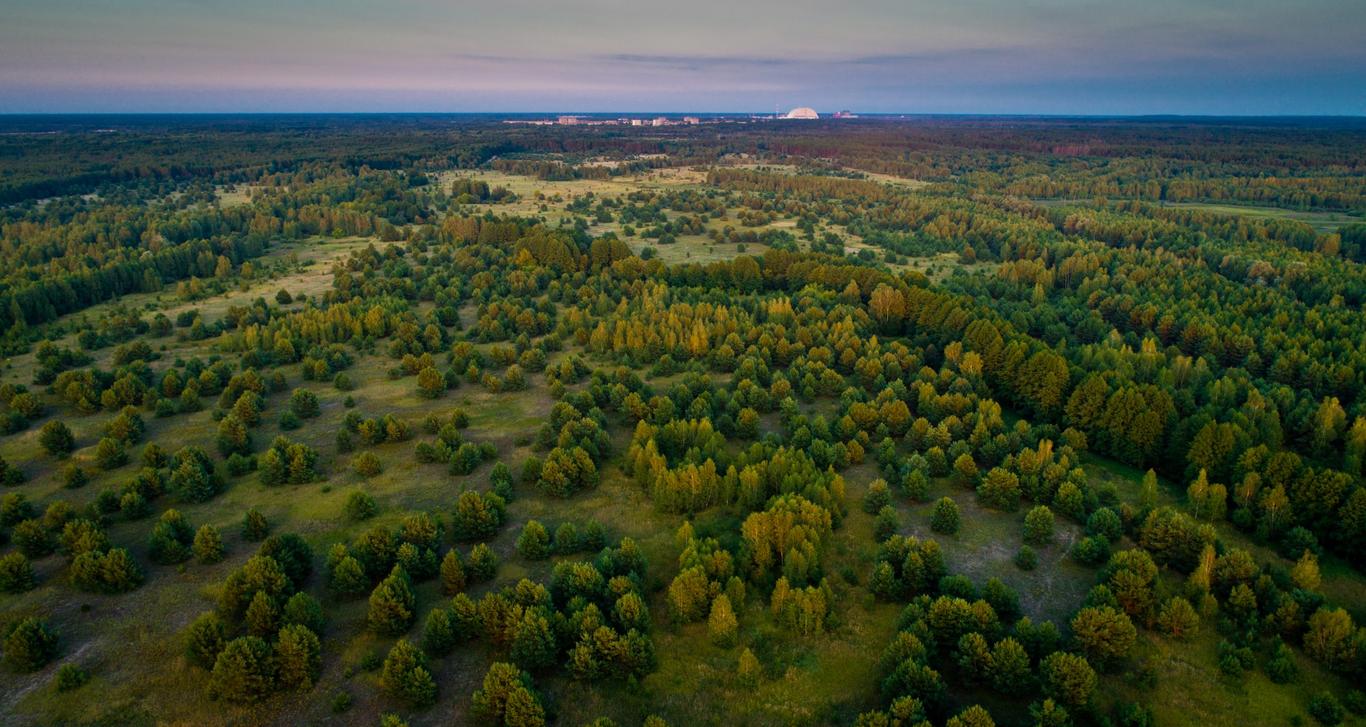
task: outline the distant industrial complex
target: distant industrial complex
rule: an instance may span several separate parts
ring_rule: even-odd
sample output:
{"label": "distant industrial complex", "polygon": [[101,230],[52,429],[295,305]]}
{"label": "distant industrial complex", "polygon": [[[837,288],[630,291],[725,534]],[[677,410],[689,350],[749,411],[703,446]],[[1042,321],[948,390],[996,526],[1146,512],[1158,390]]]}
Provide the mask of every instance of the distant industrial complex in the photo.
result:
{"label": "distant industrial complex", "polygon": [[[621,117],[615,118],[584,114],[570,114],[560,115],[552,119],[511,119],[504,122],[512,124],[581,126],[613,126],[658,127],[678,125],[694,125],[743,121],[790,120],[817,120],[822,117],[815,109],[808,107],[796,107],[784,114],[776,112],[772,115],[726,116],[683,116],[679,117],[659,116],[648,118]],[[857,115],[847,110],[840,110],[831,116],[835,119],[856,119]]]}

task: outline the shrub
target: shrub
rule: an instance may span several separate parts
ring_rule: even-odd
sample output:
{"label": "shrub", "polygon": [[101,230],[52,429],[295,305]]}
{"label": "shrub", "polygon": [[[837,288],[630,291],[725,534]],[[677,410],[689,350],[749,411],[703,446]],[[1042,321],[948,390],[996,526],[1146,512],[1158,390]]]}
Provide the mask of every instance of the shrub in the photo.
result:
{"label": "shrub", "polygon": [[1342,707],[1333,695],[1325,691],[1312,698],[1308,705],[1308,711],[1311,717],[1326,727],[1333,727],[1341,723],[1345,715]]}
{"label": "shrub", "polygon": [[81,687],[91,679],[88,671],[78,665],[69,663],[61,666],[56,673],[56,687],[59,692],[67,692]]}
{"label": "shrub", "polygon": [[1014,557],[1013,562],[1020,570],[1030,571],[1036,568],[1038,564],[1038,558],[1034,549],[1027,545],[1023,545]]}
{"label": "shrub", "polygon": [[1266,665],[1265,670],[1270,680],[1281,685],[1295,681],[1298,676],[1298,667],[1295,661],[1294,656],[1289,647],[1283,643],[1278,643]]}

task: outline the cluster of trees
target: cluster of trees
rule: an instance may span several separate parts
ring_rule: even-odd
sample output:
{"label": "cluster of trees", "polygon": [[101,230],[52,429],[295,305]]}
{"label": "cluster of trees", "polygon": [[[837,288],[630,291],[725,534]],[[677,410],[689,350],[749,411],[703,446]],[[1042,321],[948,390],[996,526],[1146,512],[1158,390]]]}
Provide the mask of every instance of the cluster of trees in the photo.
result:
{"label": "cluster of trees", "polygon": [[303,589],[313,570],[313,552],[303,539],[292,533],[267,537],[254,556],[229,575],[223,585],[217,610],[203,613],[184,630],[184,650],[191,663],[209,671],[209,693],[236,702],[257,702],[279,691],[303,691],[311,688],[321,669],[321,638],[326,620],[320,603]]}

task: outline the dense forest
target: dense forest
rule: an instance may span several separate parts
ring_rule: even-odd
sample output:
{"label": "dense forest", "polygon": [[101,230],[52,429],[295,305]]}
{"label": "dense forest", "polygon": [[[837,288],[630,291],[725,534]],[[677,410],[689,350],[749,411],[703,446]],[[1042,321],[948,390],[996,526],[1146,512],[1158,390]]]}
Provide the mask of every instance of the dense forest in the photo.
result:
{"label": "dense forest", "polygon": [[1366,123],[1328,120],[929,118],[814,121],[714,120],[690,127],[543,126],[461,116],[12,117],[0,121],[0,679],[0,712],[13,724],[790,724],[1140,727],[1171,724],[1362,724],[1366,707]]}

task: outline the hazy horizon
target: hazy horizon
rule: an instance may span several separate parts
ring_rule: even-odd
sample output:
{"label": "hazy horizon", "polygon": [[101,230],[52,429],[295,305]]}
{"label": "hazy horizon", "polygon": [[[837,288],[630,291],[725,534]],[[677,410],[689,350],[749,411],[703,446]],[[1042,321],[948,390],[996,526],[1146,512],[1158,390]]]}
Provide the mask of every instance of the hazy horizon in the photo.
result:
{"label": "hazy horizon", "polygon": [[350,112],[505,113],[619,109],[733,109],[761,113],[798,106],[868,113],[1078,115],[1366,115],[1366,45],[1358,40],[1366,21],[1366,2],[1311,0],[1291,5],[1270,0],[1126,3],[1105,0],[975,1],[946,6],[925,2],[853,0],[837,8],[812,0],[762,0],[748,3],[585,0],[548,5],[534,0],[513,0],[495,5],[406,0],[376,6],[355,0],[248,0],[222,7],[181,0],[53,0],[39,4],[0,0],[8,21],[0,30],[0,113],[148,112]]}

